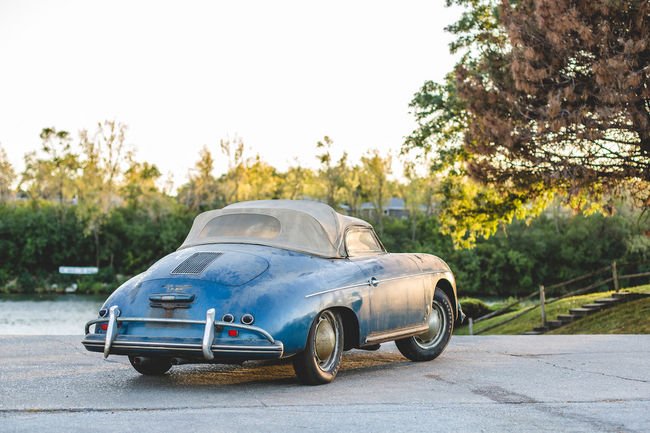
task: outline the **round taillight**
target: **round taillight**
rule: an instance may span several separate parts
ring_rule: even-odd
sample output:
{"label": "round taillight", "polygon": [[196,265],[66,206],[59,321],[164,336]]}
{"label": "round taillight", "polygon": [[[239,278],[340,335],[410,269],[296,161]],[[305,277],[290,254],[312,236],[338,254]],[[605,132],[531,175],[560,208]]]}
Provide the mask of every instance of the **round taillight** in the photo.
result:
{"label": "round taillight", "polygon": [[235,319],[233,315],[229,313],[225,314],[224,315],[222,318],[222,321],[227,323],[231,323],[234,322]]}
{"label": "round taillight", "polygon": [[246,313],[248,314],[244,314],[241,318],[241,323],[247,325],[251,325],[254,321],[254,317],[250,314]]}

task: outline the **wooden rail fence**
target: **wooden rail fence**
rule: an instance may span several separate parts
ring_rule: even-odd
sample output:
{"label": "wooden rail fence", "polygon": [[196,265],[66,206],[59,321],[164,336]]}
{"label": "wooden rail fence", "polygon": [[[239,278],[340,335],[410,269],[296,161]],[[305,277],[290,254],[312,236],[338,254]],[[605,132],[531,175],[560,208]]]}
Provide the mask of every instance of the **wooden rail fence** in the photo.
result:
{"label": "wooden rail fence", "polygon": [[[586,274],[571,279],[547,286],[540,285],[539,289],[512,302],[498,310],[482,316],[475,319],[469,318],[468,326],[470,335],[477,335],[512,321],[520,317],[535,308],[540,307],[541,319],[542,326],[546,326],[546,306],[565,298],[586,293],[598,287],[606,284],[613,283],[613,288],[617,293],[620,289],[620,281],[633,278],[650,277],[650,272],[640,272],[629,274],[620,274],[617,268],[617,262],[613,261],[611,264]],[[504,320],[491,324],[487,327],[474,331],[475,324],[490,318],[506,313],[509,309],[526,301],[539,298],[534,304],[522,309],[514,315],[504,318]],[[546,299],[551,290],[557,293],[571,284],[593,277],[601,275],[607,273],[608,276],[581,288],[564,293],[559,294],[555,297]]]}

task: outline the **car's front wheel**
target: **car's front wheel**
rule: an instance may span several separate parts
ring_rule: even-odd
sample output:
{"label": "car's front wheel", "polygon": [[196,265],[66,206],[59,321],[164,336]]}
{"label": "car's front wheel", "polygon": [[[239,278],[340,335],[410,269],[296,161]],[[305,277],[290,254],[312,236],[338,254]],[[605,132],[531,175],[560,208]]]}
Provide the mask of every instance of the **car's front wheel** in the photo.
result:
{"label": "car's front wheel", "polygon": [[429,326],[428,331],[422,334],[395,341],[397,347],[402,354],[409,359],[416,362],[433,360],[443,352],[447,345],[453,332],[454,320],[454,315],[451,302],[446,294],[441,289],[436,289],[428,322]]}
{"label": "car's front wheel", "polygon": [[305,350],[295,356],[293,363],[294,369],[298,378],[302,383],[310,385],[317,385],[329,383],[336,377],[341,361],[344,341],[342,320],[338,311],[326,310],[319,314],[312,324],[309,333]]}
{"label": "car's front wheel", "polygon": [[154,358],[138,356],[133,356],[129,355],[129,361],[135,370],[144,375],[164,375],[172,366],[171,360],[164,358]]}

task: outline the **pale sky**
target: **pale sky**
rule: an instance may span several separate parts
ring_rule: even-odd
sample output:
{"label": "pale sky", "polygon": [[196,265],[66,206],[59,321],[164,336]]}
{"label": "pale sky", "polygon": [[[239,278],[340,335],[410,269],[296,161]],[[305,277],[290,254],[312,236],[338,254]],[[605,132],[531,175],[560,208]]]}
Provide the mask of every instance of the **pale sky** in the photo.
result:
{"label": "pale sky", "polygon": [[283,170],[297,159],[303,166],[316,167],[315,144],[326,134],[334,140],[335,155],[346,150],[354,162],[370,148],[397,155],[404,137],[416,126],[407,104],[426,79],[440,80],[454,65],[448,50],[449,36],[442,29],[457,18],[460,11],[445,8],[443,0],[363,1],[91,1],[0,0],[0,141],[17,171],[23,170],[23,153],[40,148],[39,131],[48,125],[76,133],[81,128],[93,129],[97,121],[113,118],[129,125],[128,142],[136,146],[138,159],[155,163],[164,174],[173,173],[176,185],[184,182],[203,145],[209,145],[217,160],[217,175],[225,170],[225,162],[218,152],[219,139],[237,135],[245,141],[249,156],[259,153],[264,160]]}

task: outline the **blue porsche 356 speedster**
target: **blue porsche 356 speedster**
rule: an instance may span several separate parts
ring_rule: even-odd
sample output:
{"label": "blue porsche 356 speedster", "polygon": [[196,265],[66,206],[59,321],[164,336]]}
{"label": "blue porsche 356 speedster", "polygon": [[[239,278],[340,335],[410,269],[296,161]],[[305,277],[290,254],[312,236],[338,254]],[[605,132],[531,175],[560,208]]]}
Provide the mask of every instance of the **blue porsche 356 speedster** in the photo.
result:
{"label": "blue porsche 356 speedster", "polygon": [[175,364],[207,362],[218,363],[238,363],[248,360],[291,358],[298,378],[307,385],[331,382],[338,372],[343,351],[355,348],[375,351],[381,342],[394,341],[402,354],[413,361],[427,361],[438,357],[449,342],[455,322],[464,318],[457,297],[454,276],[445,262],[430,254],[388,254],[370,224],[362,220],[339,214],[325,204],[308,201],[269,200],[238,203],[198,215],[186,239],[179,249],[155,263],[145,272],[127,281],[108,298],[99,312],[99,317],[86,323],[83,345],[91,351],[128,356],[133,367],[142,374],[164,374]]}

